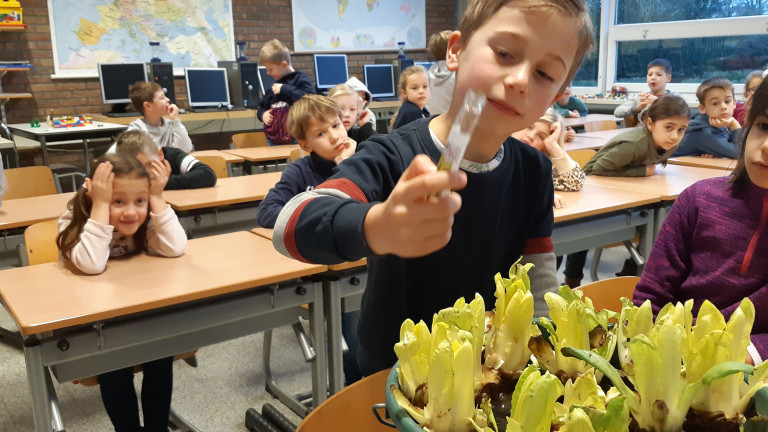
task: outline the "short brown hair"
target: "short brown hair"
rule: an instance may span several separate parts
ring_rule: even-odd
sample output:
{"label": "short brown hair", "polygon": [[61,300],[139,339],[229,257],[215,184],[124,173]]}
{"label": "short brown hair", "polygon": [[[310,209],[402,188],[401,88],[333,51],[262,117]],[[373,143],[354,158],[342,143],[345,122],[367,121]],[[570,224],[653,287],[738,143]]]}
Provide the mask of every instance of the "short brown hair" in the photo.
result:
{"label": "short brown hair", "polygon": [[153,81],[148,82],[139,82],[129,86],[129,97],[135,109],[143,115],[144,115],[144,111],[143,102],[152,102],[157,91],[162,91],[162,87],[157,83]]}
{"label": "short brown hair", "polygon": [[438,32],[431,35],[428,43],[427,47],[434,59],[438,61],[442,61],[446,59],[446,55],[448,43],[452,31],[448,30]]}
{"label": "short brown hair", "polygon": [[528,9],[537,8],[551,8],[575,18],[579,21],[578,27],[579,31],[577,51],[571,68],[560,90],[561,92],[572,81],[579,69],[582,62],[594,45],[594,35],[593,26],[589,14],[589,8],[587,0],[471,0],[458,26],[463,44],[467,43],[475,32],[503,7],[510,3],[519,4],[520,8]]}
{"label": "short brown hair", "polygon": [[133,156],[135,156],[140,153],[149,154],[157,154],[158,147],[154,142],[150,136],[143,132],[138,130],[124,131],[117,137],[116,144],[116,152],[122,154],[127,154]]}
{"label": "short brown hair", "polygon": [[707,95],[711,90],[715,89],[719,89],[731,92],[732,96],[734,96],[734,87],[731,81],[726,78],[722,77],[714,77],[706,80],[701,83],[697,89],[696,94],[698,100],[701,105],[705,105]]}
{"label": "short brown hair", "polygon": [[292,105],[286,119],[286,128],[291,135],[298,140],[306,140],[306,132],[312,120],[317,119],[323,120],[337,117],[341,119],[342,115],[341,111],[337,104],[329,98],[324,96],[313,94],[307,94]]}
{"label": "short brown hair", "polygon": [[291,65],[291,57],[289,49],[281,42],[277,39],[272,39],[266,43],[261,49],[259,55],[259,63],[262,65],[269,63],[270,64],[279,64],[285,61],[289,65]]}

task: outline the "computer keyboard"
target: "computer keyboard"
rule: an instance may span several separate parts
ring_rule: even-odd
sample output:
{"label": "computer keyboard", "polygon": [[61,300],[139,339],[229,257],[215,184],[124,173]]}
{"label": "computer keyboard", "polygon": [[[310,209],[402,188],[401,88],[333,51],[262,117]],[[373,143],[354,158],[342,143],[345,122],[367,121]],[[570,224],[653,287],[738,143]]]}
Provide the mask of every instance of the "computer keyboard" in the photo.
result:
{"label": "computer keyboard", "polygon": [[142,115],[138,112],[104,112],[103,115],[114,118],[133,117],[137,117]]}
{"label": "computer keyboard", "polygon": [[393,97],[374,97],[374,101],[379,101],[383,102],[390,101],[398,101],[400,97],[396,96],[391,96]]}
{"label": "computer keyboard", "polygon": [[222,111],[227,111],[227,109],[225,108],[211,107],[199,107],[191,108],[191,107],[187,109],[187,112],[204,113],[217,112]]}

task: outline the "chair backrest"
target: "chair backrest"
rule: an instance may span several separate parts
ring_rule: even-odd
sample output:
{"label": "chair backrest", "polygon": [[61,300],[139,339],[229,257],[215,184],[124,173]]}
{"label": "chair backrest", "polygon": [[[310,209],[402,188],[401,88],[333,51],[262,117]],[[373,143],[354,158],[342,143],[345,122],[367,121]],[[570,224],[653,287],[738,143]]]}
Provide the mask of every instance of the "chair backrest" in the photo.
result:
{"label": "chair backrest", "polygon": [[631,300],[633,295],[634,289],[640,278],[636,276],[626,276],[624,277],[619,277],[602,280],[583,285],[578,288],[588,297],[591,299],[596,310],[607,309],[616,312],[620,312],[622,307],[620,299],[625,297]]}
{"label": "chair backrest", "polygon": [[588,161],[596,154],[596,151],[591,149],[581,149],[579,150],[573,150],[567,151],[568,156],[578,164],[580,168],[583,168]]}
{"label": "chair backrest", "polygon": [[10,141],[13,149],[13,154],[14,158],[12,162],[14,164],[6,164],[4,168],[20,167],[20,160],[19,155],[18,148],[16,144],[12,133],[5,123],[0,122],[0,137],[4,138]]}
{"label": "chair backrest", "polygon": [[256,132],[241,133],[232,135],[232,141],[236,148],[265,147],[267,146],[266,134],[262,131]]}
{"label": "chair backrest", "polygon": [[218,179],[225,178],[229,178],[229,173],[227,163],[223,157],[214,155],[207,155],[205,156],[195,156],[200,162],[209,166],[213,170],[216,175]]}
{"label": "chair backrest", "polygon": [[34,166],[9,169],[3,171],[7,182],[7,188],[4,194],[3,199],[7,200],[45,195],[57,194],[57,190],[51,169],[46,166]]}
{"label": "chair backrest", "polygon": [[298,149],[292,150],[290,154],[290,158],[291,162],[294,162],[299,159],[308,155],[310,154],[299,147]]}
{"label": "chair backrest", "polygon": [[618,128],[616,121],[610,120],[596,120],[594,121],[589,121],[585,123],[584,127],[586,132],[591,132],[603,130],[612,130]]}
{"label": "chair backrest", "polygon": [[58,232],[56,219],[34,224],[26,228],[24,232],[24,239],[28,261],[29,265],[34,265],[58,261],[58,248],[56,244],[56,239]]}
{"label": "chair backrest", "polygon": [[639,124],[638,119],[636,115],[632,115],[624,117],[624,127],[629,128],[635,127]]}
{"label": "chair backrest", "polygon": [[385,399],[385,388],[389,370],[385,370],[364,378],[343,389],[328,399],[308,414],[297,428],[296,432],[308,432],[337,430],[352,431],[381,432],[390,432],[392,429],[378,422],[372,413],[371,406],[377,403],[383,403]]}

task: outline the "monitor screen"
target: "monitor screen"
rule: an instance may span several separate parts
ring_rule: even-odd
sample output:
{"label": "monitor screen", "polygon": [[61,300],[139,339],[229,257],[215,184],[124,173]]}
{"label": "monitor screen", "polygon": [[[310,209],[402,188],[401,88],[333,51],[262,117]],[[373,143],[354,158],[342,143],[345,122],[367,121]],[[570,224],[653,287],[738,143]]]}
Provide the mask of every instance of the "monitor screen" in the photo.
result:
{"label": "monitor screen", "polygon": [[393,66],[388,64],[377,64],[373,65],[364,65],[364,69],[365,85],[371,93],[373,97],[391,97],[395,96],[395,87],[393,70]]}
{"label": "monitor screen", "polygon": [[185,75],[189,106],[194,107],[216,106],[220,104],[227,107],[230,103],[226,73],[225,68],[185,68]]}
{"label": "monitor screen", "polygon": [[268,76],[265,66],[259,66],[258,71],[259,69],[260,87],[262,96],[266,95],[266,90],[272,87],[276,80],[269,75]]}
{"label": "monitor screen", "polygon": [[420,65],[424,67],[425,69],[429,70],[433,64],[433,62],[415,62],[415,65]]}
{"label": "monitor screen", "polygon": [[129,86],[141,81],[142,82],[147,81],[147,75],[145,63],[99,63],[98,68],[99,78],[103,102],[107,104],[130,103],[129,92]]}
{"label": "monitor screen", "polygon": [[315,54],[314,57],[316,83],[318,88],[323,89],[329,89],[340,83],[345,83],[348,79],[347,56],[344,54]]}

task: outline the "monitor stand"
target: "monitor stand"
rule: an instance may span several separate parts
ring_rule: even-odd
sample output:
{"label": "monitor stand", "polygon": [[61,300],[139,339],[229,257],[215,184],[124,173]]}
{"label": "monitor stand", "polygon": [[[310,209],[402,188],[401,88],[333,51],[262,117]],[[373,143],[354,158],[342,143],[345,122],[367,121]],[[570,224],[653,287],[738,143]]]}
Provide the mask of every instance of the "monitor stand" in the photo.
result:
{"label": "monitor stand", "polygon": [[111,111],[102,113],[106,116],[115,118],[120,117],[129,117],[140,116],[140,113],[135,111],[127,111],[126,109],[129,104],[127,103],[114,103],[112,107]]}

